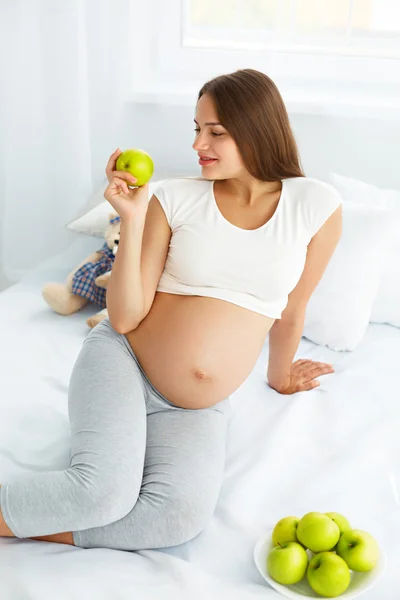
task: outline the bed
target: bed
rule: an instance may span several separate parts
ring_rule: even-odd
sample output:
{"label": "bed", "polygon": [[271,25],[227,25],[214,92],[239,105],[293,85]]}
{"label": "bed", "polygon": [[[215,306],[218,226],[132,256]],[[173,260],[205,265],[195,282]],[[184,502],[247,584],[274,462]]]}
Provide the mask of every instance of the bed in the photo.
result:
{"label": "bed", "polygon": [[[333,363],[336,374],[320,377],[321,386],[315,390],[288,396],[279,395],[266,384],[265,373],[268,357],[267,341],[252,373],[232,397],[232,411],[228,432],[225,477],[215,514],[206,529],[190,542],[173,548],[130,552],[102,549],[83,549],[59,544],[12,538],[0,538],[0,593],[2,600],[30,600],[95,598],[99,600],[207,598],[254,599],[279,598],[278,594],[263,580],[254,563],[253,550],[257,539],[283,516],[304,514],[310,511],[336,511],[346,515],[354,527],[367,530],[375,536],[387,556],[387,569],[377,585],[364,596],[365,600],[398,599],[400,591],[400,407],[399,380],[400,328],[371,323],[364,338],[354,352],[337,352],[302,339],[296,358],[304,357]],[[73,316],[62,317],[52,312],[42,299],[40,291],[45,282],[63,280],[72,266],[98,245],[98,241],[78,236],[68,250],[42,264],[21,281],[0,294],[1,368],[0,484],[16,474],[32,471],[58,470],[69,466],[69,425],[67,409],[67,391],[70,373],[83,340],[89,331],[85,319],[96,311],[94,305]]]}

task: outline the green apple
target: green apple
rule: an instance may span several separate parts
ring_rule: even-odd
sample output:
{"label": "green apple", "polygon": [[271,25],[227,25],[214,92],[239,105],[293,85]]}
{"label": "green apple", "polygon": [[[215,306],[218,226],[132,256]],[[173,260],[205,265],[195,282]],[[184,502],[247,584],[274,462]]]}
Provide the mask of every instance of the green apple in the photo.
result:
{"label": "green apple", "polygon": [[296,542],[288,542],[283,544],[276,546],[269,551],[267,558],[267,570],[271,577],[280,584],[289,585],[299,582],[306,574],[308,563],[308,559],[306,551],[301,545]]}
{"label": "green apple", "polygon": [[348,588],[351,577],[349,567],[343,559],[335,553],[329,552],[321,552],[313,557],[310,562],[307,569],[307,579],[312,589],[319,595],[327,597],[335,597],[341,594]]}
{"label": "green apple", "polygon": [[325,514],[318,512],[310,512],[303,516],[300,520],[297,527],[296,534],[299,542],[314,553],[322,552],[331,550],[336,544],[340,537],[340,530],[337,524]]}
{"label": "green apple", "polygon": [[352,529],[344,532],[341,536],[336,548],[337,554],[344,559],[350,569],[363,572],[369,571],[373,569],[378,561],[379,551],[378,544],[372,535],[364,531],[356,529]]}
{"label": "green apple", "polygon": [[351,529],[351,526],[349,522],[344,516],[339,513],[335,512],[326,512],[325,514],[335,522],[338,526],[341,534],[345,531]]}
{"label": "green apple", "polygon": [[276,524],[273,530],[272,535],[272,542],[274,546],[288,542],[297,542],[296,530],[300,518],[293,516],[289,516],[279,520]]}
{"label": "green apple", "polygon": [[119,155],[116,161],[116,170],[121,171],[127,171],[137,179],[135,186],[142,186],[150,180],[153,174],[154,168],[153,160],[149,154],[140,149],[127,149]]}

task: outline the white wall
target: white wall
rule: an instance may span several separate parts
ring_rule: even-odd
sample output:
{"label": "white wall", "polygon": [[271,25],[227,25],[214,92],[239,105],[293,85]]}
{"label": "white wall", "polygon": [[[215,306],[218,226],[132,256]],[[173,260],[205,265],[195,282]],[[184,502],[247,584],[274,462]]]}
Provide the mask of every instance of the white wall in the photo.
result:
{"label": "white wall", "polygon": [[7,288],[13,282],[11,282],[7,279],[2,271],[0,271],[0,291],[1,291]]}

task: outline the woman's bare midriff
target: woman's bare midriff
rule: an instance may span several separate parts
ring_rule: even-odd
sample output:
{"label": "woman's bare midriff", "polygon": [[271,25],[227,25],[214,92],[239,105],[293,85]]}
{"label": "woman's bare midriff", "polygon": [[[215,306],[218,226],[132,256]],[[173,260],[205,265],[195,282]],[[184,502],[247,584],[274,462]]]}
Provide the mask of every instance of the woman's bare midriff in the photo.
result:
{"label": "woman's bare midriff", "polygon": [[172,403],[178,406],[191,409],[206,408],[220,402],[234,392],[245,380],[253,369],[274,319],[262,315],[228,302],[210,297],[177,295],[157,291],[149,313],[136,329],[125,334],[146,375],[155,388]]}

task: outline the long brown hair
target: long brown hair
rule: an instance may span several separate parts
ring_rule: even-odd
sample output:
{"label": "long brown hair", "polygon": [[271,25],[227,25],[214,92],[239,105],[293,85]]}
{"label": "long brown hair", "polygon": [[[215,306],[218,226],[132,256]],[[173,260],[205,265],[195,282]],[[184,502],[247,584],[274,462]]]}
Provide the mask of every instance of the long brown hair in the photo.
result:
{"label": "long brown hair", "polygon": [[305,177],[301,166],[296,142],[290,124],[286,108],[276,85],[265,73],[252,69],[242,69],[229,74],[220,75],[206,82],[199,92],[197,102],[204,93],[209,95],[214,104],[219,121],[229,133],[236,143],[247,171],[256,178],[263,181],[275,181],[293,177]]}

